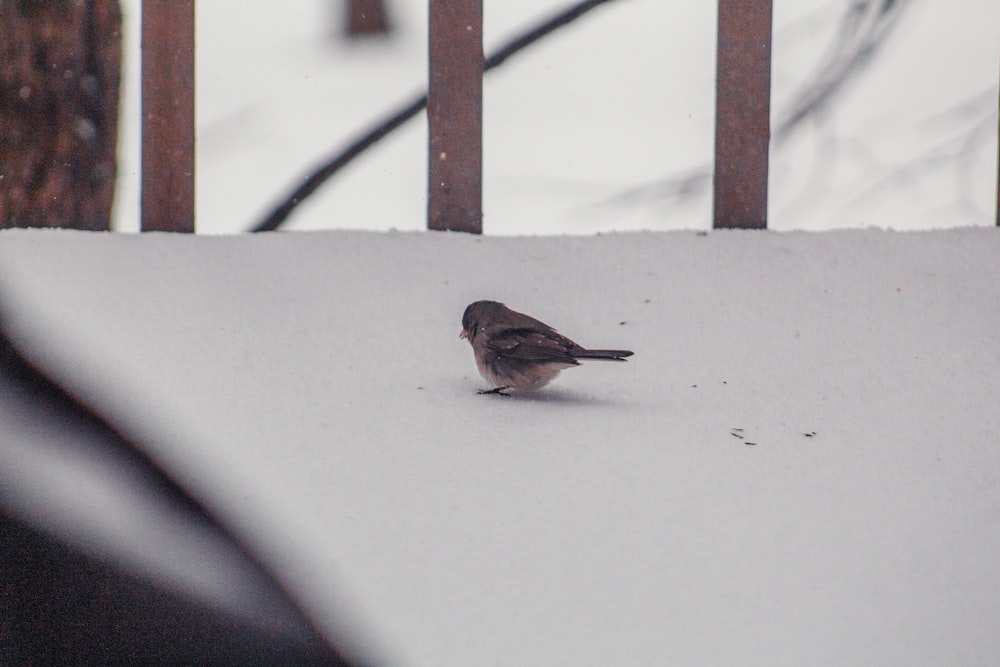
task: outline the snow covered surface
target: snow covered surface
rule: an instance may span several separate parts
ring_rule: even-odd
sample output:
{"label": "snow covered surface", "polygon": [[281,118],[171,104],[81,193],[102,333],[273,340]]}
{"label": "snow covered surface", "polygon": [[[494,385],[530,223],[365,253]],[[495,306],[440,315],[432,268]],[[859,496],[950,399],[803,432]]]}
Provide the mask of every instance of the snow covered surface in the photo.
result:
{"label": "snow covered surface", "polygon": [[[220,238],[13,230],[0,233],[0,317],[19,349],[90,405],[149,447],[152,455],[259,550],[325,630],[361,659],[400,665],[571,664],[798,665],[990,664],[1000,653],[1000,410],[1000,236],[994,228],[937,232],[842,231],[821,233],[677,232],[550,238],[491,238],[431,233],[318,232]],[[549,322],[585,345],[626,347],[637,352],[627,364],[584,363],[538,394],[482,397],[470,347],[458,338],[463,307],[478,298],[494,298]]]}
{"label": "snow covered surface", "polygon": [[[491,234],[587,233],[630,229],[704,229],[710,227],[711,201],[708,189],[678,204],[659,184],[710,166],[713,152],[716,2],[703,0],[630,0],[610,3],[531,48],[487,76],[484,89],[484,205],[486,230]],[[771,229],[822,229],[890,224],[904,230],[994,224],[1000,5],[996,0],[914,1],[861,78],[811,124],[772,152],[769,208]],[[197,2],[197,223],[200,233],[233,233],[249,229],[314,166],[427,85],[427,3],[416,0],[386,2],[396,30],[391,40],[348,41],[339,37],[341,1],[330,0],[246,0],[237,8],[225,2]],[[426,123],[422,115],[364,155],[295,212],[289,228],[422,229],[426,192]],[[773,116],[776,125],[788,111],[790,97],[816,78],[816,65],[837,41],[841,18],[855,4],[847,0],[798,0],[774,3]],[[137,230],[139,186],[139,1],[124,3],[127,47],[116,229]],[[485,3],[484,38],[486,51],[568,4],[568,0],[504,0]]]}

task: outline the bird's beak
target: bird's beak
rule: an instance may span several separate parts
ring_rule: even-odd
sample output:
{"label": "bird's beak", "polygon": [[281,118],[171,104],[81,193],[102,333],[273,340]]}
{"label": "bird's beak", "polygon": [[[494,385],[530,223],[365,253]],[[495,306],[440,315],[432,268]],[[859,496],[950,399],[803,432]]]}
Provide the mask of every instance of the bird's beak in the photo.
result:
{"label": "bird's beak", "polygon": [[467,339],[468,337],[468,333],[467,331],[463,329],[460,334],[459,338],[462,339]]}

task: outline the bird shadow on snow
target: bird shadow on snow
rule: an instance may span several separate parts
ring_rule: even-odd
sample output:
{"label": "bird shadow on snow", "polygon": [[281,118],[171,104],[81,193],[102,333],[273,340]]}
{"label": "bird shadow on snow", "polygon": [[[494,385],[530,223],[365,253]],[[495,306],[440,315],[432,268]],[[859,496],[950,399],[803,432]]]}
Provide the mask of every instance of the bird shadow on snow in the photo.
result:
{"label": "bird shadow on snow", "polygon": [[562,405],[597,406],[623,406],[627,403],[606,396],[597,396],[565,389],[555,388],[546,388],[538,391],[524,391],[510,390],[507,395],[483,394],[476,397],[481,400],[508,402],[513,404],[518,403],[537,403],[541,404],[548,403]]}

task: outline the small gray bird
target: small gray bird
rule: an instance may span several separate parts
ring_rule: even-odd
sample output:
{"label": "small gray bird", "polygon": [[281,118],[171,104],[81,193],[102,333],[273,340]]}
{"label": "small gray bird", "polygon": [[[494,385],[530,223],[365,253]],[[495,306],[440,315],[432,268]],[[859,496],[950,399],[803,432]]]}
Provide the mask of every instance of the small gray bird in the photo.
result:
{"label": "small gray bird", "polygon": [[599,359],[623,361],[634,353],[626,350],[594,350],[584,348],[541,321],[510,309],[501,303],[493,301],[477,301],[467,306],[462,319],[463,329],[459,338],[468,339],[473,349],[478,370],[482,377],[494,385],[493,389],[478,392],[482,394],[502,394],[506,389],[534,390],[543,387],[556,377],[562,369],[579,365],[578,359]]}

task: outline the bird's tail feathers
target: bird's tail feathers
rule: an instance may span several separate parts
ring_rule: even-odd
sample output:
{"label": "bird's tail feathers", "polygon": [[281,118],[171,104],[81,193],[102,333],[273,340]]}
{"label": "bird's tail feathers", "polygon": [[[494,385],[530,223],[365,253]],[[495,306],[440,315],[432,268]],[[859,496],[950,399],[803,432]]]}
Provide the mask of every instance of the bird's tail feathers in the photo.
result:
{"label": "bird's tail feathers", "polygon": [[625,358],[633,355],[633,351],[623,350],[598,350],[586,349],[584,350],[574,351],[573,356],[577,358],[588,359],[601,359],[622,361],[626,361]]}

